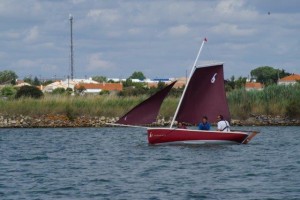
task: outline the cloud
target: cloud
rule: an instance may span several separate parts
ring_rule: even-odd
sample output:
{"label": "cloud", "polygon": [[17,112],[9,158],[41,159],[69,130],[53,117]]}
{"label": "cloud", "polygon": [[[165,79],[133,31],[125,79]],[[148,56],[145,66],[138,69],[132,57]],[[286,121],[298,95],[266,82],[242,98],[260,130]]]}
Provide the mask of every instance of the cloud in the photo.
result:
{"label": "cloud", "polygon": [[0,32],[0,37],[7,39],[13,39],[11,40],[19,39],[21,37],[21,33],[13,30],[8,30],[10,31],[6,31]]}
{"label": "cloud", "polygon": [[21,59],[17,61],[15,65],[20,68],[34,69],[36,67],[41,65],[42,63],[40,59],[35,60],[27,59]]}
{"label": "cloud", "polygon": [[246,28],[241,29],[238,25],[234,24],[221,23],[221,24],[215,26],[211,28],[211,31],[217,34],[221,34],[235,36],[248,36],[253,35],[256,31],[254,29]]}
{"label": "cloud", "polygon": [[222,0],[224,1],[219,1],[221,2],[217,5],[216,10],[220,12],[220,13],[227,14],[234,14],[234,13],[239,11],[242,7],[244,3],[242,0],[238,1],[234,0]]}
{"label": "cloud", "polygon": [[89,10],[87,14],[87,17],[93,19],[95,21],[100,21],[105,23],[108,24],[117,22],[120,18],[120,16],[116,10],[110,9],[91,9],[93,10]]}
{"label": "cloud", "polygon": [[77,4],[84,3],[86,1],[84,0],[72,0],[73,4]]}
{"label": "cloud", "polygon": [[251,7],[246,5],[244,0],[237,1],[235,0],[223,0],[219,2],[216,7],[216,13],[220,15],[222,17],[226,17],[224,18],[229,19],[232,21],[253,20],[258,16],[257,10],[256,12],[255,9]]}
{"label": "cloud", "polygon": [[16,71],[20,73],[17,73],[19,77],[33,76],[46,76],[46,78],[51,78],[55,75],[59,76],[61,78],[66,74],[63,74],[63,70],[60,68],[54,63],[49,63],[49,60],[45,59],[20,59],[15,62],[13,62],[13,67],[10,69],[14,70],[18,70]]}
{"label": "cloud", "polygon": [[[38,73],[47,75],[60,74],[66,75],[69,64],[70,34],[68,14],[72,12],[74,19],[73,29],[75,73],[79,78],[88,73],[92,74],[100,72],[104,75],[115,76],[120,76],[120,73],[129,75],[136,70],[145,71],[149,77],[168,76],[185,76],[185,67],[193,63],[194,55],[198,50],[200,43],[204,36],[208,38],[208,42],[204,47],[200,60],[210,60],[209,54],[213,54],[213,59],[226,62],[226,69],[233,69],[236,64],[246,66],[238,70],[233,70],[232,73],[248,73],[253,67],[262,64],[290,67],[285,65],[296,66],[300,63],[299,52],[300,39],[298,38],[300,23],[299,1],[291,0],[287,3],[280,1],[241,0],[203,1],[162,0],[150,1],[140,1],[132,0],[122,1],[70,0],[66,1],[50,0],[37,1],[33,0],[24,1],[14,0],[0,1],[0,21],[1,25],[0,36],[0,52],[6,52],[0,58],[0,69],[6,67],[17,69],[16,73],[33,74]],[[269,10],[272,15],[267,15]],[[15,64],[20,61],[19,65]]]}
{"label": "cloud", "polygon": [[188,26],[184,25],[177,25],[179,26],[174,26],[169,28],[168,31],[168,33],[172,36],[181,36],[186,34],[189,33],[190,29]]}
{"label": "cloud", "polygon": [[132,28],[128,30],[128,33],[131,35],[137,35],[141,33],[143,31],[139,28]]}
{"label": "cloud", "polygon": [[99,70],[110,70],[115,68],[114,64],[109,61],[104,60],[102,57],[102,53],[95,53],[88,56],[88,64],[86,68],[86,69],[90,71]]}
{"label": "cloud", "polygon": [[33,42],[37,40],[39,36],[39,30],[37,26],[35,26],[31,28],[26,34],[24,40],[26,42]]}
{"label": "cloud", "polygon": [[0,51],[0,59],[2,59],[6,57],[7,55],[7,53]]}

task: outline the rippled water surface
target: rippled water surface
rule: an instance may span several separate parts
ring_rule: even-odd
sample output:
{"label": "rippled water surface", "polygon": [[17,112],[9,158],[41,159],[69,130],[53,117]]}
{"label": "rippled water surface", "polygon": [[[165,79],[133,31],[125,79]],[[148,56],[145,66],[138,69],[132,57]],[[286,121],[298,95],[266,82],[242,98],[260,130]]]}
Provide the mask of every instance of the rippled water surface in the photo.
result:
{"label": "rippled water surface", "polygon": [[56,129],[0,129],[0,199],[300,199],[300,127],[256,127],[262,132],[247,145],[227,145],[171,146],[150,146],[147,142],[146,130],[133,128],[78,128]]}

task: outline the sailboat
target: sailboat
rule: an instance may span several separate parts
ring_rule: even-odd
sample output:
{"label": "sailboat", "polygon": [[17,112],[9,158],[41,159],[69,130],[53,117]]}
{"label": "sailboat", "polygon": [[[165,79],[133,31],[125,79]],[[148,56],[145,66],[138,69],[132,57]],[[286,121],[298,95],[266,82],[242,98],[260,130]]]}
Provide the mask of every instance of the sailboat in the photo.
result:
{"label": "sailboat", "polygon": [[217,63],[201,66],[196,66],[199,57],[206,39],[204,39],[201,45],[181,97],[173,118],[170,127],[154,127],[141,126],[147,124],[151,124],[156,121],[161,105],[176,82],[175,81],[150,97],[135,107],[118,120],[114,125],[142,127],[147,129],[149,144],[247,144],[259,132],[255,131],[210,131],[178,128],[174,126],[175,121],[188,124],[197,124],[201,120],[203,116],[207,116],[211,122],[216,122],[216,116],[221,114],[230,122],[230,114],[224,86],[224,80],[223,63]]}

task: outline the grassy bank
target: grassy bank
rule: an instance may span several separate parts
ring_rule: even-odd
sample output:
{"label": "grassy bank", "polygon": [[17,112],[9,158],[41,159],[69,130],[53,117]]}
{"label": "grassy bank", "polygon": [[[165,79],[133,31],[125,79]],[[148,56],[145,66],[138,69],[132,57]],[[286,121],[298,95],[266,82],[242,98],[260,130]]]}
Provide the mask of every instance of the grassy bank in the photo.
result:
{"label": "grassy bank", "polygon": [[[40,99],[25,98],[14,100],[0,100],[0,113],[6,115],[22,115],[37,116],[47,114],[64,114],[72,116],[86,115],[91,116],[102,116],[113,117],[120,116],[124,114],[136,105],[146,99],[146,96],[132,97],[103,96],[81,96],[71,97],[73,96],[46,95],[44,98]],[[172,116],[175,108],[177,104],[178,100],[177,98],[167,98],[164,103],[161,110],[161,116]]]}
{"label": "grassy bank", "polygon": [[261,115],[274,115],[288,116],[298,118],[300,117],[300,83],[293,86],[273,85],[267,87],[261,91],[248,91],[248,92],[243,89],[231,91],[227,96],[231,113],[233,118],[246,119],[250,114]]}
{"label": "grassy bank", "polygon": [[[49,95],[49,94],[41,99],[34,99],[28,98],[13,100],[0,100],[0,114],[19,115],[23,115],[36,116],[48,114],[64,114],[73,117],[82,115],[91,116],[101,116],[112,117],[121,116],[147,97],[146,96],[132,97],[102,96],[69,96]],[[289,115],[292,117],[300,117],[300,84],[293,86],[279,86],[275,85],[267,87],[262,91],[251,91],[247,92],[242,89],[233,91],[227,94],[231,114],[234,119],[246,119],[250,114],[265,115]],[[166,117],[167,119],[173,115],[179,98],[173,97],[168,97],[163,103],[160,115]]]}
{"label": "grassy bank", "polygon": [[124,111],[129,109],[144,99],[144,97],[130,97],[122,98],[110,96],[78,96],[74,97],[72,96],[46,95],[44,98],[40,99],[25,98],[14,100],[0,101],[1,114],[32,115],[55,114],[68,114],[76,116],[80,115],[101,116],[118,116],[125,112]]}

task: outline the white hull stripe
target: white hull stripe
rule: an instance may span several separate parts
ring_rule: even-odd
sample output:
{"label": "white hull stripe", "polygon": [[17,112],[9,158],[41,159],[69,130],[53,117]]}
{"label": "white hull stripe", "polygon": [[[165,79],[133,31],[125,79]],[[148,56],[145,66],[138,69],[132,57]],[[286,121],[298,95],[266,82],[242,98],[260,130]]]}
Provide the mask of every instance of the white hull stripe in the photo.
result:
{"label": "white hull stripe", "polygon": [[167,144],[165,145],[172,144],[241,144],[238,142],[227,140],[186,140],[184,141],[177,141],[171,142],[157,143],[154,145],[163,145]]}

